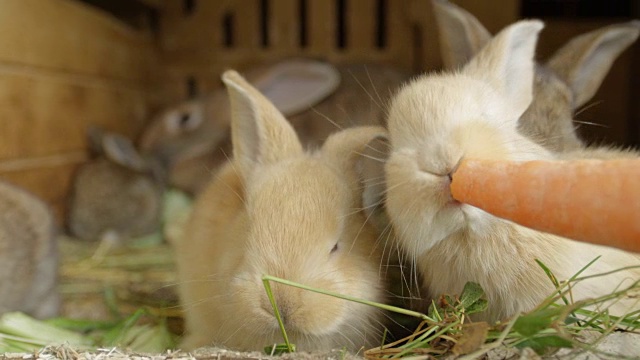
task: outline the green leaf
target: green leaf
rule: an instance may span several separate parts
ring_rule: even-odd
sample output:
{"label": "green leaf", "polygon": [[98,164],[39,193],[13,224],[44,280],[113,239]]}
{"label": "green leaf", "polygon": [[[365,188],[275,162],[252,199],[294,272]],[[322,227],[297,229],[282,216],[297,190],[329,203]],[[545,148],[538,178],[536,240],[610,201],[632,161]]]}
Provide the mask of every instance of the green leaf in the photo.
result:
{"label": "green leaf", "polygon": [[[268,355],[281,355],[287,353],[289,353],[289,350],[287,344],[276,344],[268,346],[264,347],[264,352]],[[295,352],[296,350],[295,344],[290,344],[292,348],[292,352]]]}
{"label": "green leaf", "polygon": [[482,312],[487,310],[488,308],[488,301],[484,299],[479,299],[471,305],[466,308],[465,312],[466,314],[470,314]]}
{"label": "green leaf", "polygon": [[462,292],[460,296],[460,302],[463,308],[466,309],[482,298],[485,294],[482,288],[478,283],[472,282],[467,282],[464,287]]}
{"label": "green leaf", "polygon": [[556,335],[546,335],[548,336],[539,337],[528,339],[522,342],[517,345],[518,348],[522,348],[529,347],[533,349],[537,354],[542,355],[548,351],[552,349],[563,348],[572,348],[573,346],[572,342],[566,339]]}
{"label": "green leaf", "polygon": [[520,316],[516,321],[513,329],[524,336],[532,336],[545,329],[549,328],[552,323],[557,317],[562,310],[562,308],[547,308]]}

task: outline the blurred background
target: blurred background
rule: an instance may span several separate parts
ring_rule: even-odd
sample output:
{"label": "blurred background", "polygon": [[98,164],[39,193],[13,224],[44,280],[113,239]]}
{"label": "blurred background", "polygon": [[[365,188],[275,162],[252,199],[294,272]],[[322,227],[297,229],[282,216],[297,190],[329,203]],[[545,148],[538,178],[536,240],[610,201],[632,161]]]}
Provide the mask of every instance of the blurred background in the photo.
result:
{"label": "blurred background", "polygon": [[[292,56],[303,55],[339,63],[378,63],[392,65],[415,73],[442,68],[431,2],[426,0],[0,0],[0,176],[28,189],[52,205],[59,220],[64,217],[69,189],[76,168],[88,159],[87,126],[94,124],[134,139],[159,109],[219,88],[219,74],[226,68],[244,69],[248,66]],[[493,33],[520,18],[542,18],[547,24],[539,43],[538,58],[544,59],[573,36],[613,23],[640,18],[640,2],[633,0],[600,1],[578,0],[459,0],[454,2],[471,12]],[[636,42],[618,58],[598,92],[576,117],[578,121],[594,125],[580,125],[580,134],[591,142],[631,145],[640,145],[640,42]]]}

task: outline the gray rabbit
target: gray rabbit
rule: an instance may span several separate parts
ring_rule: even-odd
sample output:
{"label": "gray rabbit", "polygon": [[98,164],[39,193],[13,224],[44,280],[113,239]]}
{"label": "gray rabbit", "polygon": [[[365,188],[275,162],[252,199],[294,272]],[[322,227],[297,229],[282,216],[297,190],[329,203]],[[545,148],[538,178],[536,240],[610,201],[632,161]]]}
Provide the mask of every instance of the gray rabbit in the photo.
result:
{"label": "gray rabbit", "polygon": [[54,316],[58,313],[60,301],[56,288],[58,259],[55,225],[53,216],[46,204],[34,195],[16,186],[0,180],[0,254],[2,254],[0,264],[0,313],[12,311],[21,311],[39,318],[46,318]]}

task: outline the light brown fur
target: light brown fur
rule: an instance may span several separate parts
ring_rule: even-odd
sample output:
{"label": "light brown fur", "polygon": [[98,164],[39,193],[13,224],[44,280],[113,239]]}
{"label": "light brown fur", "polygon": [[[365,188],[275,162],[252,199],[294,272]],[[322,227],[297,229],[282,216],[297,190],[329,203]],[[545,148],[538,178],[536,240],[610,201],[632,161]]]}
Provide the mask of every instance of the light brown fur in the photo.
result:
{"label": "light brown fur", "polygon": [[[335,134],[316,152],[304,151],[293,129],[272,105],[235,72],[227,72],[224,76],[232,102],[232,131],[234,158],[220,170],[198,198],[183,237],[175,243],[180,295],[185,312],[186,336],[181,347],[186,350],[210,344],[241,350],[261,350],[264,346],[283,341],[261,280],[262,275],[272,275],[326,290],[375,301],[383,301],[383,278],[380,271],[381,255],[375,230],[367,222],[362,207],[360,177],[354,169],[360,153],[373,138],[385,135],[384,129],[377,127],[352,128]],[[370,307],[278,284],[272,284],[274,295],[291,341],[302,351],[347,347],[352,352],[381,341],[380,312]]]}
{"label": "light brown fur", "polygon": [[[498,159],[521,161],[557,158],[554,154],[521,134],[518,128],[518,120],[530,105],[533,97],[534,66],[533,55],[538,33],[543,25],[537,21],[522,21],[506,28],[495,37],[462,69],[454,73],[428,74],[406,85],[392,100],[388,119],[391,153],[385,167],[387,186],[386,207],[401,246],[414,261],[424,280],[425,295],[459,294],[466,281],[475,281],[483,286],[489,301],[489,310],[475,318],[493,321],[500,320],[530,309],[551,293],[553,288],[543,271],[535,264],[534,259],[540,259],[562,280],[567,279],[598,255],[604,256],[585,273],[598,273],[640,263],[639,257],[617,250],[585,244],[530,230],[492,216],[474,207],[454,201],[449,190],[451,174],[461,158]],[[626,279],[639,279],[640,271],[635,270],[615,274],[581,284],[572,290],[576,299],[606,294]],[[611,307],[613,312],[623,312],[634,300]]]}

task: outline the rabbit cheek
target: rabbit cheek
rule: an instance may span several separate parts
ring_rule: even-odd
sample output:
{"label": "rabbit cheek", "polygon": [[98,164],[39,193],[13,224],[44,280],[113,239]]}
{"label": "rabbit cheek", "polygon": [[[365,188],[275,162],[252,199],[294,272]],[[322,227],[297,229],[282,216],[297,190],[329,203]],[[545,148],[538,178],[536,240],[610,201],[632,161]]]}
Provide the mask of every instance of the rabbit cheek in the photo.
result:
{"label": "rabbit cheek", "polygon": [[403,152],[396,152],[391,155],[385,167],[388,184],[387,203],[387,210],[394,224],[398,229],[398,233],[406,250],[412,253],[422,254],[443,239],[464,226],[464,215],[459,205],[452,201],[448,187],[449,180],[447,175],[441,176],[427,173],[420,170],[415,157]]}

